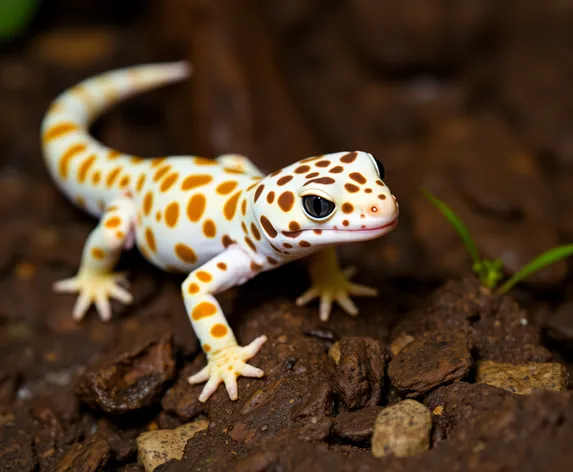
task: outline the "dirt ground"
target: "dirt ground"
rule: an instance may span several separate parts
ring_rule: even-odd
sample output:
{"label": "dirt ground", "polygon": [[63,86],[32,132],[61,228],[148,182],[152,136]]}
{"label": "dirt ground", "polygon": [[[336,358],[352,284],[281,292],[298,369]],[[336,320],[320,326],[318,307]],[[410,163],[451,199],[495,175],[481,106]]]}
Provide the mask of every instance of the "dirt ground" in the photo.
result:
{"label": "dirt ground", "polygon": [[[503,297],[488,294],[471,273],[471,261],[453,230],[419,192],[423,185],[447,202],[463,217],[484,256],[503,258],[508,276],[540,252],[573,239],[573,140],[573,55],[573,6],[559,0],[422,1],[394,2],[303,0],[288,2],[169,0],[120,8],[108,2],[49,1],[25,38],[0,47],[0,326],[0,471],[139,471],[137,435],[208,418],[208,427],[189,440],[181,460],[169,460],[155,471],[450,471],[570,471],[573,465],[573,400],[568,375],[573,372],[573,290],[570,261],[543,270]],[[136,251],[124,255],[120,266],[129,271],[135,303],[131,306],[114,305],[113,321],[103,324],[92,309],[80,324],[70,318],[75,297],[54,294],[51,283],[76,273],[84,241],[95,222],[64,200],[48,177],[40,151],[39,130],[43,114],[53,97],[86,76],[127,65],[184,58],[191,60],[196,70],[190,81],[147,93],[113,108],[92,127],[93,134],[107,144],[138,155],[246,153],[266,172],[310,155],[353,149],[369,150],[385,164],[388,183],[401,205],[399,228],[383,239],[339,248],[343,264],[358,267],[357,281],[379,288],[376,299],[355,299],[361,314],[354,320],[336,307],[328,324],[319,322],[317,303],[298,308],[293,300],[308,287],[303,262],[273,270],[218,297],[241,344],[265,333],[270,339],[251,363],[267,373],[263,379],[239,378],[239,401],[231,402],[222,387],[204,406],[197,399],[202,386],[188,386],[186,378],[205,364],[179,295],[181,276],[165,274],[146,263]],[[408,457],[374,457],[370,448],[375,419],[384,408],[414,398],[432,412],[428,451]],[[514,374],[511,366],[526,366],[528,374]]]}

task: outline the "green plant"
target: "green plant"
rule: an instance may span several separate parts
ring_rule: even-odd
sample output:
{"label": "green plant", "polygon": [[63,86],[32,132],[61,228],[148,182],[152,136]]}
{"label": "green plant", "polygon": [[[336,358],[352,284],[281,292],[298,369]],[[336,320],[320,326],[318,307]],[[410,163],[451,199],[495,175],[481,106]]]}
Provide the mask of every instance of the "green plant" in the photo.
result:
{"label": "green plant", "polygon": [[[482,284],[490,289],[495,289],[503,278],[503,263],[501,259],[495,259],[493,260],[480,257],[479,252],[468,229],[461,219],[449,206],[426,189],[422,189],[422,192],[429,201],[439,210],[455,229],[462,239],[473,261],[472,269]],[[568,244],[556,247],[544,252],[533,259],[506,281],[497,289],[498,293],[505,293],[522,280],[532,274],[554,263],[573,255],[573,244]]]}
{"label": "green plant", "polygon": [[39,7],[40,0],[0,0],[0,41],[12,40],[22,34],[29,25]]}

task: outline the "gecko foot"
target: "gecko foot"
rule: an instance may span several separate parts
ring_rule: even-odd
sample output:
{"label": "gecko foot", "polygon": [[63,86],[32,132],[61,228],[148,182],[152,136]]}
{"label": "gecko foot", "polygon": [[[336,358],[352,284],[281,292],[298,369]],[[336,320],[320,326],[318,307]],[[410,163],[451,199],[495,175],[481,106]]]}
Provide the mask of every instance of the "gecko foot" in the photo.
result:
{"label": "gecko foot", "polygon": [[349,297],[350,295],[359,296],[377,296],[379,291],[375,288],[350,282],[349,279],[355,275],[356,271],[355,267],[351,266],[341,271],[330,273],[327,272],[323,274],[321,280],[313,280],[311,288],[309,289],[296,299],[296,304],[301,307],[319,296],[320,300],[319,316],[322,322],[328,321],[332,307],[332,302],[335,301],[351,316],[358,316],[358,309]]}
{"label": "gecko foot", "polygon": [[53,288],[57,293],[79,293],[79,295],[72,313],[74,319],[78,320],[82,319],[92,303],[94,303],[101,319],[108,322],[111,318],[111,309],[109,299],[113,298],[125,304],[130,304],[133,300],[132,296],[119,282],[127,283],[126,276],[124,273],[98,273],[91,271],[81,271],[75,277],[59,281],[54,283]]}
{"label": "gecko foot", "polygon": [[208,365],[198,372],[187,379],[190,384],[197,384],[207,381],[199,397],[199,402],[205,402],[217,389],[220,383],[224,382],[226,389],[231,400],[238,400],[238,394],[237,377],[240,376],[259,378],[265,376],[263,371],[246,363],[246,361],[250,359],[256,355],[268,338],[264,335],[257,338],[248,345],[244,347],[238,346],[233,346],[222,349],[210,356],[208,360]]}

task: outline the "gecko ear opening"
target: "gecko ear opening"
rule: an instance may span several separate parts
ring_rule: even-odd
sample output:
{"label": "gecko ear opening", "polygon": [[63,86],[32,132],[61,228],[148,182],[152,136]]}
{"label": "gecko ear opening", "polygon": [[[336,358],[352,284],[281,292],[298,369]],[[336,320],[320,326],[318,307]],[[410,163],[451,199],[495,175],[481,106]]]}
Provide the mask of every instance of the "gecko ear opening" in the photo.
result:
{"label": "gecko ear opening", "polygon": [[335,207],[334,203],[324,198],[317,195],[306,195],[302,198],[303,207],[308,216],[315,219],[322,219],[327,217],[334,211]]}

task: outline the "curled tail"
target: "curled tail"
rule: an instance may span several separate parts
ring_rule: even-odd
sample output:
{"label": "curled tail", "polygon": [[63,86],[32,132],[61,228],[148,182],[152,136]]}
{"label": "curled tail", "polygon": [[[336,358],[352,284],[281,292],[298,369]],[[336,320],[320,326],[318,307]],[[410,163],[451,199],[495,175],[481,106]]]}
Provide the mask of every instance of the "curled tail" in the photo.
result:
{"label": "curled tail", "polygon": [[140,158],[119,152],[104,145],[91,136],[88,130],[91,123],[111,106],[132,96],[160,86],[187,78],[191,72],[190,64],[179,62],[141,65],[107,72],[87,79],[60,94],[51,104],[42,122],[41,131],[42,148],[46,164],[52,177],[61,190],[78,205],[95,215],[101,214],[102,208],[119,189],[128,185],[135,165],[143,163]]}

